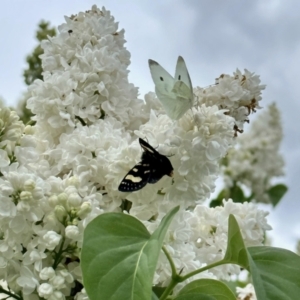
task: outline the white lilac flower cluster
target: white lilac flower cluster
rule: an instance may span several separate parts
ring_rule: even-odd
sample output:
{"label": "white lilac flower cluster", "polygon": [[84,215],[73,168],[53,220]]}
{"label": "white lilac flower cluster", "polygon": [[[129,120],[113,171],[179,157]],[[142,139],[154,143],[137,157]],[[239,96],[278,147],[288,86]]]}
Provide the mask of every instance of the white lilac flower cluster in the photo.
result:
{"label": "white lilac flower cluster", "polygon": [[24,124],[20,121],[18,116],[16,112],[5,107],[1,103],[0,108],[0,167],[6,167],[11,163],[15,161],[15,155],[14,157],[15,148],[20,142],[21,137],[23,133],[24,128]]}
{"label": "white lilac flower cluster", "polygon": [[[13,292],[21,293],[24,299],[65,299],[82,281],[79,259],[84,227],[94,218],[104,212],[122,211],[124,200],[132,202],[129,213],[145,223],[151,233],[166,213],[176,205],[181,204],[181,211],[175,218],[166,240],[167,247],[179,268],[184,267],[185,273],[222,258],[226,247],[228,215],[232,212],[238,220],[247,245],[261,245],[265,230],[269,229],[265,218],[266,214],[250,204],[235,204],[231,201],[224,203],[224,207],[210,208],[201,205],[214,191],[216,179],[220,173],[219,163],[234,143],[234,127],[238,119],[232,117],[241,105],[249,106],[245,99],[254,99],[258,102],[261,88],[257,77],[237,72],[234,77],[224,75],[217,86],[209,88],[210,93],[216,93],[219,98],[213,96],[214,101],[205,101],[196,92],[199,102],[178,121],[174,122],[165,114],[159,101],[152,92],[145,96],[145,102],[137,97],[137,89],[128,80],[129,53],[124,46],[124,30],[118,31],[118,25],[108,11],[93,6],[91,10],[66,19],[66,23],[60,26],[58,35],[42,43],[44,51],[42,58],[44,79],[35,81],[29,88],[28,106],[34,114],[35,125],[23,127],[13,112],[1,108],[1,148],[7,156],[1,152],[0,205],[0,274]],[[140,160],[141,150],[138,144],[138,137],[145,139],[162,154],[169,156],[174,169],[174,178],[165,177],[155,184],[149,184],[138,192],[124,193],[118,191],[118,186],[126,173]],[[218,278],[227,278],[229,273],[239,273],[238,267],[228,266],[206,272],[204,276]],[[166,283],[169,274],[165,259],[161,257],[155,277],[155,284]],[[77,289],[75,299],[87,299],[84,287],[81,291]]]}
{"label": "white lilac flower cluster", "polygon": [[247,70],[246,69],[243,75],[238,69],[233,73],[233,77],[227,74],[223,74],[216,79],[216,84],[205,88],[201,88],[197,87],[194,91],[199,103],[209,106],[216,105],[221,109],[225,109],[227,114],[234,118],[235,124],[235,130],[238,132],[243,132],[244,123],[249,121],[248,117],[251,112],[255,112],[260,107],[258,102],[262,100],[261,91],[265,89],[265,85],[260,85],[260,80],[258,75],[255,75]]}
{"label": "white lilac flower cluster", "polygon": [[230,187],[237,181],[243,184],[252,191],[255,196],[255,200],[258,202],[271,203],[267,192],[271,185],[272,178],[284,175],[283,171],[284,163],[283,157],[279,152],[280,144],[283,136],[281,122],[280,114],[275,104],[271,104],[267,109],[260,114],[258,116],[251,125],[250,130],[240,136],[237,141],[237,147],[230,149],[227,155],[227,164],[223,168],[226,186]]}

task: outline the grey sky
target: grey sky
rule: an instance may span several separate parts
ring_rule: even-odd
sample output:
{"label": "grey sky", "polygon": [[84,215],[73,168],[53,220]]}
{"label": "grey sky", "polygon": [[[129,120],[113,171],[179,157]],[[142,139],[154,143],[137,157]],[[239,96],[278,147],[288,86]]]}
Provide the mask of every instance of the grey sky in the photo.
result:
{"label": "grey sky", "polygon": [[297,190],[300,176],[300,135],[299,131],[300,103],[298,98],[300,93],[299,74],[300,48],[300,2],[296,0],[209,1],[183,0],[164,1],[136,0],[126,1],[108,0],[95,2],[88,0],[55,0],[47,1],[33,0],[29,1],[5,0],[1,2],[0,33],[1,40],[0,57],[0,94],[8,104],[14,104],[26,88],[23,82],[22,73],[25,66],[25,58],[36,45],[34,35],[39,21],[43,19],[56,26],[64,22],[63,16],[90,9],[93,4],[107,7],[126,32],[127,48],[131,52],[130,81],[140,88],[141,98],[147,91],[154,90],[147,62],[149,58],[156,60],[172,73],[175,68],[176,60],[179,54],[185,58],[194,86],[205,86],[214,83],[214,79],[222,73],[232,73],[236,68],[245,69],[260,75],[263,84],[268,84],[263,94],[262,107],[275,101],[282,115],[285,137],[281,149],[286,161],[286,177],[280,180],[289,186],[289,192],[275,210],[271,211],[269,220],[274,229],[272,235],[274,245],[294,250],[297,238],[300,238],[300,208]]}

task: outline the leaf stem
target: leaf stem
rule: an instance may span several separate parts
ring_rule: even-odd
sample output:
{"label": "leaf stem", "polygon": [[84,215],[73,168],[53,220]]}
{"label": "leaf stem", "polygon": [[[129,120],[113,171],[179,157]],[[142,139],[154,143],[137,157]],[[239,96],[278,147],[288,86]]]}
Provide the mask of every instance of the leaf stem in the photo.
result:
{"label": "leaf stem", "polygon": [[170,264],[171,270],[172,272],[171,281],[163,293],[160,298],[160,300],[163,300],[167,298],[172,291],[175,286],[180,282],[180,276],[177,274],[176,267],[173,261],[171,256],[167,250],[165,246],[163,246],[162,249],[166,256]]}
{"label": "leaf stem", "polygon": [[227,264],[228,264],[228,262],[223,260],[216,262],[208,265],[204,267],[191,272],[183,276],[180,276],[180,281],[178,282],[182,282],[191,277],[207,270],[220,265]]}
{"label": "leaf stem", "polygon": [[22,300],[23,299],[22,297],[12,293],[6,290],[2,287],[0,285],[0,292],[5,294],[13,298],[18,300]]}
{"label": "leaf stem", "polygon": [[59,249],[57,253],[56,252],[56,256],[54,262],[52,266],[53,269],[55,270],[60,262],[61,262],[62,258],[61,256],[64,251],[63,248],[64,243],[65,239],[66,238],[63,238]]}
{"label": "leaf stem", "polygon": [[171,269],[172,273],[172,277],[177,275],[177,273],[176,268],[171,256],[167,250],[165,246],[163,246],[162,249],[166,256],[170,264]]}
{"label": "leaf stem", "polygon": [[171,277],[171,281],[159,299],[162,300],[168,299],[167,298],[174,288],[180,281],[179,280],[180,276],[176,275]]}
{"label": "leaf stem", "polygon": [[177,284],[184,281],[193,276],[212,268],[221,265],[231,263],[228,261],[223,259],[223,260],[213,263],[189,273],[184,276],[179,276],[181,275],[177,274],[175,266],[173,261],[170,255],[164,246],[163,245],[163,250],[170,264],[172,271],[172,275],[171,280],[169,284],[164,291],[165,292],[161,295],[160,300],[166,300],[169,295]]}

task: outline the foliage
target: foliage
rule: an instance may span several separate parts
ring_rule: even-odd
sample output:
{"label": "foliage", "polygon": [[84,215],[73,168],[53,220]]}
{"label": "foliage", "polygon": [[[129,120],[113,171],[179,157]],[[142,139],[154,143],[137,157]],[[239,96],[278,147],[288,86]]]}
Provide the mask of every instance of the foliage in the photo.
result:
{"label": "foliage", "polygon": [[35,48],[32,53],[26,57],[26,61],[28,65],[28,67],[23,73],[25,83],[28,85],[33,84],[34,80],[38,79],[42,80],[43,79],[42,72],[43,72],[42,63],[40,56],[40,55],[44,53],[44,52],[40,44],[41,41],[47,39],[49,35],[51,37],[56,35],[56,31],[54,27],[50,28],[50,24],[49,22],[41,21],[38,25],[38,29],[36,33],[36,38],[39,43]]}
{"label": "foliage", "polygon": [[[125,214],[108,213],[97,217],[87,226],[84,236],[84,243],[82,251],[82,262],[83,276],[90,300],[102,298],[111,299],[132,299],[147,300],[151,298],[152,284],[155,267],[165,234],[178,208],[175,208],[167,214],[156,231],[150,236],[143,224],[134,218]],[[263,246],[259,247],[245,247],[237,221],[231,214],[228,221],[228,243],[226,253],[222,260],[184,275],[180,275],[182,270],[176,270],[172,257],[164,247],[163,250],[169,261],[172,272],[169,285],[163,288],[163,293],[155,296],[162,300],[173,294],[173,299],[184,300],[193,299],[222,300],[232,300],[236,299],[230,289],[222,282],[210,279],[201,279],[193,280],[182,288],[175,297],[173,293],[174,287],[200,273],[223,264],[236,264],[248,270],[252,276],[254,286],[258,300],[291,299],[297,299],[300,292],[300,257],[288,250]],[[160,241],[156,240],[160,236]]]}

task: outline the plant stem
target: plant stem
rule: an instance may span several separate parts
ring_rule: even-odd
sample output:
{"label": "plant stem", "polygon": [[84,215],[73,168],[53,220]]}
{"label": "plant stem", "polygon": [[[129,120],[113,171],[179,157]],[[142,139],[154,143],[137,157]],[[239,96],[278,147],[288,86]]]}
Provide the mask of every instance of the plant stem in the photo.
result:
{"label": "plant stem", "polygon": [[189,273],[184,276],[179,276],[176,272],[175,266],[172,259],[166,249],[163,246],[163,250],[167,257],[169,261],[171,266],[172,272],[171,282],[169,284],[166,288],[163,294],[161,295],[160,300],[164,300],[166,299],[177,284],[184,281],[193,276],[212,268],[221,265],[230,263],[228,261],[222,260],[211,264],[199,269]]}
{"label": "plant stem", "polygon": [[180,276],[180,281],[178,282],[182,282],[191,277],[207,270],[220,265],[224,264],[228,264],[229,263],[222,260],[217,262],[216,262],[199,269],[196,270],[187,274],[184,276]]}
{"label": "plant stem", "polygon": [[180,276],[176,275],[171,277],[171,281],[159,299],[162,300],[168,299],[167,298],[171,292],[174,288],[180,281],[178,280]]}
{"label": "plant stem", "polygon": [[63,247],[65,239],[63,237],[58,253],[56,255],[55,260],[52,266],[53,269],[55,270],[60,262],[62,258],[61,257],[61,256],[64,251],[63,252]]}
{"label": "plant stem", "polygon": [[167,250],[165,246],[163,246],[162,249],[166,256],[170,264],[171,269],[172,273],[172,277],[177,275],[176,268],[171,256],[170,255]]}
{"label": "plant stem", "polygon": [[181,276],[178,275],[176,269],[176,267],[173,261],[171,256],[167,250],[165,246],[163,246],[162,249],[166,256],[170,264],[171,270],[172,272],[171,281],[167,287],[162,295],[161,294],[160,300],[163,300],[167,298],[174,288],[181,280]]}
{"label": "plant stem", "polygon": [[6,294],[11,297],[18,300],[22,300],[23,299],[22,297],[12,293],[6,290],[0,286],[0,292]]}

